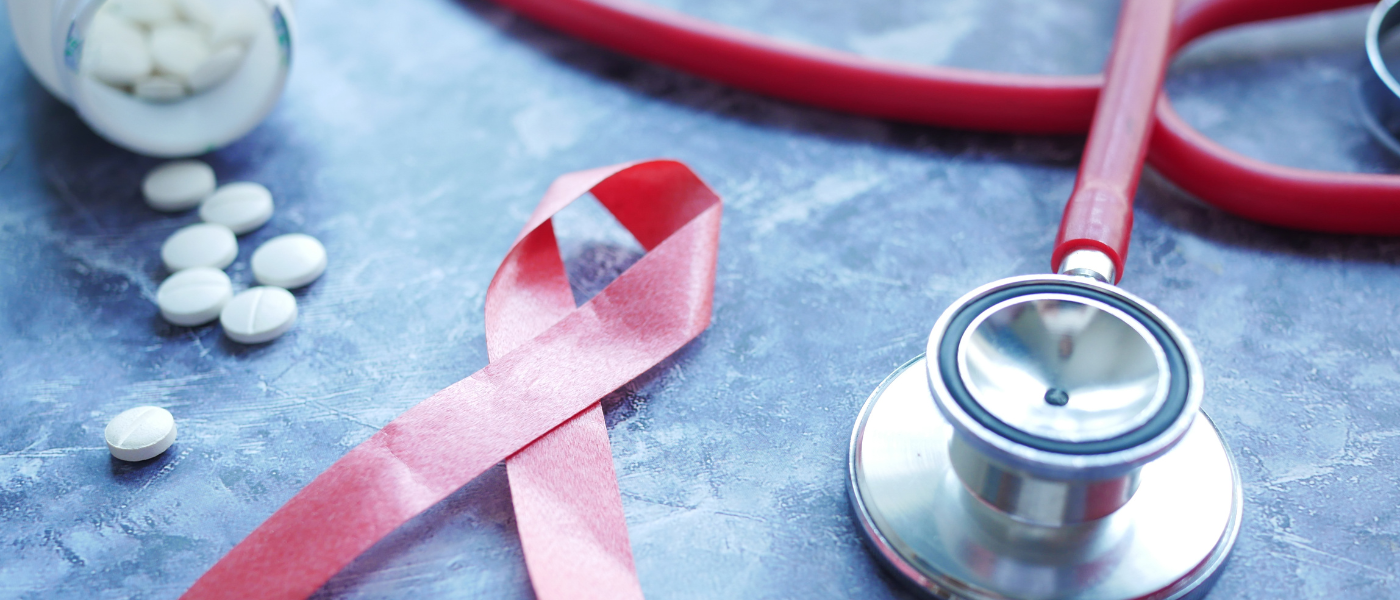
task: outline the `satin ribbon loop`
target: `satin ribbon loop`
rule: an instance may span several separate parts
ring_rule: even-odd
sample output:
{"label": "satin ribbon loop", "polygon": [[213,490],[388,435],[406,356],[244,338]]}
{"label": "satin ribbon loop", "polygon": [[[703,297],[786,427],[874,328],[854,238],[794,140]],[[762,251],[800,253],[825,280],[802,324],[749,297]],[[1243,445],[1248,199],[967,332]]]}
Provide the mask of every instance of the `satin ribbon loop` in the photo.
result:
{"label": "satin ribbon loop", "polygon": [[[489,365],[407,410],[312,481],[195,582],[183,598],[305,598],[378,540],[502,460],[507,461],[527,563],[540,598],[639,598],[598,400],[652,367],[699,334],[709,324],[721,212],[721,199],[684,165],[662,159],[565,174],[550,187],[492,281],[486,307]],[[549,218],[590,189],[649,252],[592,299],[575,309]]]}
{"label": "satin ribbon loop", "polygon": [[[596,403],[507,460],[507,469],[520,539],[537,598],[541,600],[571,599],[626,600],[643,598],[633,561],[602,408]],[[646,250],[651,250],[711,206],[718,206],[718,197],[682,164],[667,160],[581,171],[558,178],[525,225],[492,282],[486,297],[486,339],[492,361],[553,325],[576,307],[550,219],[560,210],[590,191]],[[702,278],[713,279],[712,266],[708,275],[701,269]],[[708,290],[694,297],[710,298]]]}

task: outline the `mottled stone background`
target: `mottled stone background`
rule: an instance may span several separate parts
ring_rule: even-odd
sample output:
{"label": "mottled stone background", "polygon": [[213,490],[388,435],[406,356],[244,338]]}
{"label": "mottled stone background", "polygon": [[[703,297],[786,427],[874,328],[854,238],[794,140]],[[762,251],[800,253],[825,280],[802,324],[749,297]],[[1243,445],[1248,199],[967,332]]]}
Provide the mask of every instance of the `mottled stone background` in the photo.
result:
{"label": "mottled stone background", "polygon": [[[172,598],[315,475],[404,409],[484,365],[482,297],[496,265],[547,184],[562,172],[653,156],[684,159],[727,199],[713,325],[702,337],[607,402],[615,458],[643,588],[651,598],[907,598],[861,547],[842,486],[849,431],[862,400],[890,370],[920,352],[933,319],[955,297],[991,279],[1043,270],[1082,145],[1079,137],[1014,137],[899,125],[776,102],[618,56],[537,26],[482,0],[303,0],[291,85],[271,117],[243,141],[207,156],[222,180],[261,181],[277,195],[277,216],[246,239],[231,274],[238,286],[249,284],[248,255],[260,240],[298,230],[323,239],[332,257],[326,276],[298,294],[303,317],[293,332],[271,344],[247,348],[225,341],[215,325],[187,330],[162,323],[153,304],[162,239],[195,216],[155,214],[138,197],[139,179],[156,162],[105,144],[26,74],[4,23],[0,30],[0,199],[0,597]],[[1237,455],[1247,494],[1243,532],[1214,598],[1400,598],[1400,241],[1304,234],[1252,224],[1205,207],[1150,172],[1139,191],[1136,228],[1125,286],[1172,315],[1196,342],[1208,374],[1206,406]],[[1188,120],[1232,148],[1285,165],[1395,173],[1400,165],[1367,138],[1350,106],[1349,88],[1361,72],[1362,10],[1215,35],[1177,58],[1167,87]],[[665,0],[673,8],[784,38],[903,60],[1035,73],[1093,73],[1107,54],[1117,3],[1104,0],[830,0]],[[323,598],[530,597],[502,470],[496,468],[372,549],[320,591]],[[640,253],[597,207],[580,207],[561,219],[560,230],[578,296],[592,294]],[[166,405],[180,421],[179,443],[151,465],[111,461],[100,438],[109,417],[138,403]]]}

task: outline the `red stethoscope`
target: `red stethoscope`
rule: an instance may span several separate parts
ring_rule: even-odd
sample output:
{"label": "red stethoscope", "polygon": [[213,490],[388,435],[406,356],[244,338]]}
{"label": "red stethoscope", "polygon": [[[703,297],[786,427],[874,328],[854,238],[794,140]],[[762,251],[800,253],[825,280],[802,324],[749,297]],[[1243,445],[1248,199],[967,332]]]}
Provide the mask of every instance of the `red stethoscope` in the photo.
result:
{"label": "red stethoscope", "polygon": [[[608,48],[750,91],[835,110],[914,123],[1012,133],[1080,133],[1088,131],[1104,79],[1100,76],[1049,76],[1006,74],[946,67],[899,64],[776,40],[631,0],[495,0],[505,6],[556,29]],[[1188,125],[1175,111],[1165,94],[1158,97],[1147,162],[1187,192],[1225,211],[1263,223],[1300,230],[1347,234],[1400,235],[1400,176],[1325,172],[1273,165],[1238,154],[1214,142]],[[1182,0],[1175,11],[1169,55],[1206,33],[1241,24],[1366,4],[1357,0]],[[1116,240],[1102,240],[1122,273],[1123,246]],[[1056,260],[1066,253],[1064,248],[1056,248]]]}

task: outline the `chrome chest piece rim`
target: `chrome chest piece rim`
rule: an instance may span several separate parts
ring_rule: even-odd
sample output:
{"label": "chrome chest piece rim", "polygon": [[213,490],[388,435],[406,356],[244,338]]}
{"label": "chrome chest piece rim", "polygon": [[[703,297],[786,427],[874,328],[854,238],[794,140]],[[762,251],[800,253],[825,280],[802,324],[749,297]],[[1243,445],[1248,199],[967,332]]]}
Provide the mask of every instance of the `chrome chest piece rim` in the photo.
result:
{"label": "chrome chest piece rim", "polygon": [[1048,275],[1003,280],[975,290],[949,308],[932,331],[928,353],[899,368],[875,390],[861,412],[851,441],[849,482],[852,505],[873,552],[906,581],[936,597],[969,599],[1044,598],[1187,598],[1203,593],[1230,551],[1239,529],[1242,498],[1237,468],[1213,424],[1200,411],[1200,368],[1193,349],[1175,325],[1154,307],[1114,287],[1079,277]]}
{"label": "chrome chest piece rim", "polygon": [[[1042,275],[1007,278],[973,290],[948,308],[933,327],[927,349],[930,388],[938,408],[968,444],[996,460],[1025,471],[1057,479],[1103,479],[1128,473],[1165,452],[1184,434],[1199,408],[1202,392],[1199,362],[1185,337],[1165,315],[1147,303],[1108,284],[1076,276]],[[1127,419],[1110,419],[1106,429],[1118,434],[1075,441],[1063,435],[1039,435],[1049,424],[1037,426],[997,418],[991,398],[975,396],[968,387],[977,387],[978,377],[960,357],[977,354],[975,342],[979,331],[993,328],[1000,315],[1022,308],[1018,322],[1002,328],[1013,333],[1004,345],[1017,347],[1003,355],[1016,355],[1002,372],[1017,371],[1026,374],[1039,370],[1074,372],[1076,362],[1087,361],[1099,367],[1109,367],[1123,355],[1125,347],[1150,357],[1141,360],[1156,377],[1148,404]],[[1076,411],[1081,403],[1073,389],[1065,405],[1054,406],[1049,391],[1022,396],[1021,405],[1039,404],[1040,414]],[[1099,378],[1125,377],[1106,368],[1098,368]],[[1098,391],[1112,391],[1113,385],[1100,385]]]}

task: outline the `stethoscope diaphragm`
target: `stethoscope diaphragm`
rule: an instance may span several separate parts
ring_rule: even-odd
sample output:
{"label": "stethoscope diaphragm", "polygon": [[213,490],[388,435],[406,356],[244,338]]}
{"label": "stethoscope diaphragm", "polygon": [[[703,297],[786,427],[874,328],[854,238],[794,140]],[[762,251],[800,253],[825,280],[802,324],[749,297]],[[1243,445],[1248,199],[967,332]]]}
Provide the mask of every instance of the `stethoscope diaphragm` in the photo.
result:
{"label": "stethoscope diaphragm", "polygon": [[944,598],[1180,598],[1205,589],[1231,549],[1239,528],[1243,494],[1235,465],[1214,425],[1199,410],[1202,392],[1199,362],[1188,340],[1158,309],[1116,287],[1081,276],[1044,275],[1004,279],[973,291],[948,308],[933,329],[926,354],[899,368],[876,389],[861,412],[851,441],[849,483],[853,507],[871,546],[890,568],[919,589]]}

